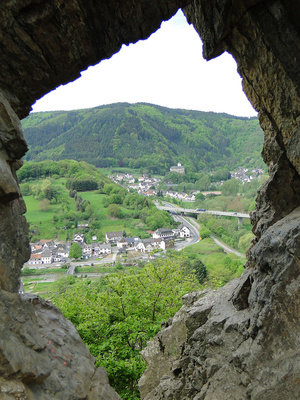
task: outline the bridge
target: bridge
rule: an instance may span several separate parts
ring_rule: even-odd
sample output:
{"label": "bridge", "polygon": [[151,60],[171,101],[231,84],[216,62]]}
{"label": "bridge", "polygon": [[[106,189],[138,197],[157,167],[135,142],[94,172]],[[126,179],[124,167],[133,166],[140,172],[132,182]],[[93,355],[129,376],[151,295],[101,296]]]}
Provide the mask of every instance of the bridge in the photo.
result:
{"label": "bridge", "polygon": [[167,205],[162,205],[164,206],[157,205],[157,209],[165,210],[171,213],[177,213],[182,215],[189,214],[209,214],[219,216],[234,217],[238,219],[238,225],[242,225],[243,221],[243,217],[244,218],[250,219],[250,215],[245,213],[235,212],[216,211],[197,208],[195,209],[191,209],[178,207],[174,207]]}

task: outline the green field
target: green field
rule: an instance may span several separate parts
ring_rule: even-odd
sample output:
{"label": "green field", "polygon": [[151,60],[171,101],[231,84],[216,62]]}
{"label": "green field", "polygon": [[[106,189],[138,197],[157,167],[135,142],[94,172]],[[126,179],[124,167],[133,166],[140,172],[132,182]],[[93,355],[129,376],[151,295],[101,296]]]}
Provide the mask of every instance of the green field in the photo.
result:
{"label": "green field", "polygon": [[[23,197],[26,204],[27,210],[25,216],[30,225],[33,237],[39,237],[45,239],[69,240],[74,234],[81,230],[76,228],[74,224],[66,229],[66,222],[61,216],[72,213],[75,215],[75,203],[73,199],[69,197],[68,190],[58,184],[60,189],[61,199],[59,203],[50,204],[49,210],[43,211],[38,210],[39,206],[40,200],[34,198],[33,195]],[[144,225],[139,219],[135,219],[131,217],[132,210],[120,206],[123,215],[123,219],[117,219],[108,215],[107,210],[103,204],[103,200],[108,195],[96,193],[98,191],[91,191],[87,192],[79,192],[80,196],[85,200],[89,201],[99,222],[98,235],[103,240],[106,232],[115,231],[126,231],[127,236],[132,236],[151,237],[145,232]],[[60,216],[59,221],[54,221],[55,216]],[[78,223],[80,223],[80,217],[78,217]],[[90,221],[81,221],[84,223]]]}
{"label": "green field", "polygon": [[210,287],[218,287],[223,285],[232,279],[239,276],[244,270],[243,266],[246,261],[246,257],[242,258],[239,257],[233,253],[226,253],[210,238],[206,238],[193,245],[187,247],[183,250],[183,254],[186,254],[190,258],[199,258],[203,262],[207,269],[208,273],[208,277],[207,285]]}

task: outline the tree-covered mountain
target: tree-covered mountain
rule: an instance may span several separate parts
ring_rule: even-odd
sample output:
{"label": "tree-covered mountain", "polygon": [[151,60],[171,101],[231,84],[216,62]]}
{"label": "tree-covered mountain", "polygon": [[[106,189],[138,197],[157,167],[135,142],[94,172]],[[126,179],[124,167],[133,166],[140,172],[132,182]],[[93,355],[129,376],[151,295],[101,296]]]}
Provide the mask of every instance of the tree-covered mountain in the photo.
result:
{"label": "tree-covered mountain", "polygon": [[117,103],[89,109],[70,111],[42,112],[30,114],[22,123],[23,127],[30,149],[24,159],[37,161],[48,160],[74,159],[80,161],[86,161],[98,167],[119,166],[134,168],[146,168],[152,173],[165,173],[171,166],[180,162],[190,171],[200,171],[226,167],[233,170],[239,165],[247,167],[262,167],[263,163],[260,156],[263,140],[263,134],[258,122],[257,118],[245,118],[217,113],[172,109],[144,103],[133,104],[123,103]]}

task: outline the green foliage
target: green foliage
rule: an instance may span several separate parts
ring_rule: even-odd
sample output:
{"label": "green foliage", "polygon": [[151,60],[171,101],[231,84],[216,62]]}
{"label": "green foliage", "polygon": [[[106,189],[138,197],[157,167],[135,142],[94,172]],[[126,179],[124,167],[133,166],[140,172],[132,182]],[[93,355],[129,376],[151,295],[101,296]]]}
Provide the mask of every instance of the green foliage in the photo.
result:
{"label": "green foliage", "polygon": [[[60,177],[65,177],[80,181],[92,181],[92,185],[96,181],[98,186],[102,187],[103,183],[108,183],[109,179],[103,176],[94,166],[82,161],[78,162],[73,160],[64,160],[58,161],[52,161],[32,162],[34,161],[25,162],[23,166],[17,172],[18,180],[22,183],[30,180],[43,178],[51,183],[51,178],[56,179]],[[25,186],[25,190],[28,190],[28,186]],[[90,179],[92,175],[94,179]]]}
{"label": "green foliage", "polygon": [[70,291],[70,287],[74,285],[76,281],[74,275],[66,275],[68,276],[63,276],[54,282],[53,287],[54,292],[58,295],[56,296],[63,295],[69,291]]}
{"label": "green foliage", "polygon": [[41,211],[49,211],[50,207],[50,203],[48,199],[46,198],[42,200],[41,200],[38,205],[38,210]]}
{"label": "green foliage", "polygon": [[200,192],[198,193],[197,193],[195,197],[197,201],[198,200],[203,201],[205,200],[205,196]]}
{"label": "green foliage", "polygon": [[200,234],[201,239],[209,238],[211,235],[211,231],[207,228],[205,227],[201,229]]}
{"label": "green foliage", "polygon": [[221,188],[222,190],[222,195],[228,196],[232,196],[237,195],[239,188],[239,184],[238,180],[234,179],[227,180],[229,181],[224,182]]}
{"label": "green foliage", "polygon": [[21,272],[21,276],[30,276],[31,274],[31,269],[29,267],[25,266],[25,268],[24,266]]}
{"label": "green foliage", "polygon": [[[212,235],[216,236],[222,240],[223,242],[236,249],[244,252],[249,248],[253,235],[251,232],[252,226],[250,223],[249,219],[243,218],[243,225],[239,225],[237,218],[224,217],[201,214],[198,218],[203,230],[204,229],[209,229]],[[212,209],[226,211],[230,211],[230,209],[239,212],[246,212],[246,208],[248,211],[253,200],[240,196],[235,197],[231,196],[226,197],[220,196],[213,199],[207,199],[200,204],[207,209]]]}
{"label": "green foliage", "polygon": [[147,217],[145,221],[148,226],[150,230],[154,230],[165,227],[169,227],[173,226],[174,222],[172,218],[169,213],[157,210]]}
{"label": "green foliage", "polygon": [[117,204],[110,204],[107,209],[108,214],[113,217],[117,218],[121,218],[123,217],[122,212],[120,208]]}
{"label": "green foliage", "polygon": [[[115,167],[120,166],[137,169],[142,168],[145,173],[158,173],[163,174],[179,161],[186,167],[188,173],[198,172],[218,168],[218,174],[211,179],[228,179],[228,169],[232,170],[241,165],[249,167],[262,167],[263,163],[260,156],[263,140],[263,136],[257,118],[243,118],[222,114],[170,109],[149,104],[135,104],[120,103],[84,110],[51,112],[47,113],[32,113],[21,122],[30,148],[25,159],[40,161],[48,159],[55,160],[69,159],[84,160],[98,167]],[[60,170],[53,165],[44,169],[48,175],[60,174]],[[70,170],[71,176],[79,172],[75,167]],[[199,179],[201,185],[207,186],[207,181]],[[189,182],[193,181],[194,177],[189,177]],[[26,175],[24,169],[22,175]]]}
{"label": "green foliage", "polygon": [[231,175],[228,169],[224,168],[222,169],[218,169],[212,174],[211,179],[212,182],[226,181],[226,180],[230,179]]}
{"label": "green foliage", "polygon": [[197,259],[192,263],[192,267],[195,271],[195,275],[200,284],[203,284],[207,275],[207,271],[206,267],[202,261],[198,259]]}
{"label": "green foliage", "polygon": [[80,259],[82,256],[82,250],[79,244],[75,242],[71,245],[69,253],[69,258]]}
{"label": "green foliage", "polygon": [[241,236],[238,243],[238,247],[241,251],[246,252],[249,247],[250,247],[252,239],[254,238],[254,235],[252,233],[248,233],[243,236]]}
{"label": "green foliage", "polygon": [[169,319],[182,305],[182,295],[198,287],[194,277],[189,275],[185,275],[181,264],[183,260],[179,259],[162,259],[148,265],[138,272],[111,274],[94,283],[87,284],[83,282],[76,283],[76,287],[70,288],[69,282],[63,291],[60,286],[60,294],[54,299],[55,303],[76,326],[79,333],[97,360],[97,365],[106,368],[111,384],[119,393],[123,399],[139,399],[137,383],[145,368],[145,364],[139,352],[145,347],[148,340],[152,339],[161,327],[161,322]]}
{"label": "green foliage", "polygon": [[71,190],[80,191],[87,191],[94,190],[98,189],[98,185],[96,181],[93,179],[82,179],[76,178],[74,179],[72,178],[67,180],[66,187]]}
{"label": "green foliage", "polygon": [[195,254],[191,254],[193,255],[189,255],[189,258],[185,259],[182,264],[182,268],[183,267],[186,274],[189,274],[194,273],[197,279],[200,284],[203,284],[207,275],[207,269],[203,262],[198,258],[197,259]]}

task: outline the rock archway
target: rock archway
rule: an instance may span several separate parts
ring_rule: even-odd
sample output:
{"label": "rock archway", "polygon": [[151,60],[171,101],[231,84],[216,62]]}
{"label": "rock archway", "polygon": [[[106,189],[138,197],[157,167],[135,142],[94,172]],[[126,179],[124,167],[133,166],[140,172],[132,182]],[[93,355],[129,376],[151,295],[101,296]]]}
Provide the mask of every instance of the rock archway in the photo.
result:
{"label": "rock archway", "polygon": [[299,350],[300,186],[300,59],[300,6],[291,0],[165,0],[98,1],[94,0],[49,1],[39,0],[6,0],[0,4],[1,25],[0,30],[0,217],[0,295],[2,300],[0,310],[0,395],[5,399],[66,399],[70,398],[108,399],[119,398],[109,386],[104,372],[94,368],[93,361],[73,328],[53,306],[35,297],[17,295],[21,267],[29,256],[28,229],[24,216],[25,206],[20,193],[15,173],[27,148],[19,120],[27,115],[34,101],[57,86],[77,78],[82,70],[117,52],[121,46],[147,37],[158,28],[162,20],[169,19],[180,6],[203,40],[205,58],[210,59],[228,50],[235,57],[246,94],[258,112],[265,139],[262,155],[269,168],[270,179],[259,191],[256,210],[252,219],[256,240],[248,254],[247,268],[243,276],[217,292],[210,292],[200,299],[195,295],[187,296],[185,307],[148,347],[144,354],[150,366],[141,380],[142,397],[149,399],[278,399],[299,397],[300,362]]}

